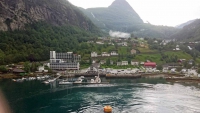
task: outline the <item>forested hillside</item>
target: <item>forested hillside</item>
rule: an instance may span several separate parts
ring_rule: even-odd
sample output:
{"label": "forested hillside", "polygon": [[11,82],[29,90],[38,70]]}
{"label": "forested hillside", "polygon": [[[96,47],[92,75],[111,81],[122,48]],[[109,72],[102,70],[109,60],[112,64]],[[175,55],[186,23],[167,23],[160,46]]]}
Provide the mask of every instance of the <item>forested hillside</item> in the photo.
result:
{"label": "forested hillside", "polygon": [[29,60],[30,61],[34,61],[49,60],[49,51],[54,50],[59,52],[74,51],[81,49],[79,46],[80,43],[90,38],[94,38],[102,34],[98,28],[85,16],[82,13],[79,9],[72,5],[68,1],[62,0],[2,0],[0,3],[0,20],[2,20],[0,23],[0,64],[6,64],[16,62],[25,61]]}
{"label": "forested hillside", "polygon": [[49,52],[50,50],[54,50],[60,52],[74,51],[75,52],[80,49],[79,44],[80,43],[87,40],[87,39],[95,37],[92,33],[86,32],[77,27],[71,26],[63,26],[59,27],[50,25],[42,22],[26,26],[27,31],[17,31],[19,30],[5,32],[1,31],[0,34],[0,64],[2,64],[14,62],[27,61],[25,60],[35,61],[48,60],[49,58]]}
{"label": "forested hillside", "polygon": [[185,26],[178,32],[172,36],[170,37],[172,38],[183,41],[200,41],[200,19],[198,19],[196,20],[190,24]]}

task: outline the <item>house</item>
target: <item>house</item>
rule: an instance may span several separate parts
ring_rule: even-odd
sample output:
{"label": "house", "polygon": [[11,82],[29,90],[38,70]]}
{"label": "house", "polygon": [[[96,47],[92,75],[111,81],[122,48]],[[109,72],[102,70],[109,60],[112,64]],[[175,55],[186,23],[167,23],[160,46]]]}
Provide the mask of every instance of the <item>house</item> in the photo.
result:
{"label": "house", "polygon": [[139,64],[139,62],[135,61],[131,61],[131,65],[136,66],[140,65]]}
{"label": "house", "polygon": [[156,67],[156,63],[154,62],[145,62],[144,65],[145,68],[155,68]]}
{"label": "house", "polygon": [[13,69],[12,73],[13,71],[13,73],[18,75],[25,74],[25,71],[24,70],[15,68],[16,69]]}
{"label": "house", "polygon": [[100,63],[101,64],[105,64],[107,62],[105,60],[101,60]]}
{"label": "house", "polygon": [[38,68],[38,72],[48,72],[48,70],[46,70],[45,71],[44,66],[39,66]]}
{"label": "house", "polygon": [[98,69],[96,67],[92,66],[88,68],[86,72],[87,73],[97,73],[98,71]]}
{"label": "house", "polygon": [[109,54],[112,56],[117,56],[119,54],[115,51],[113,51]]}
{"label": "house", "polygon": [[118,46],[127,46],[127,42],[120,42],[122,43],[117,43]]}
{"label": "house", "polygon": [[187,69],[183,69],[182,68],[181,73],[186,73],[187,71]]}
{"label": "house", "polygon": [[188,64],[192,65],[194,62],[194,60],[190,59],[188,62]]}
{"label": "house", "polygon": [[128,65],[128,61],[122,61],[121,65]]}
{"label": "house", "polygon": [[121,66],[122,64],[122,62],[117,62],[117,66]]}
{"label": "house", "polygon": [[103,45],[105,43],[101,42],[100,43],[99,41],[95,43],[98,44]]}
{"label": "house", "polygon": [[127,42],[122,42],[122,46],[127,46]]}
{"label": "house", "polygon": [[131,54],[136,54],[138,52],[134,49],[132,49],[131,52]]}
{"label": "house", "polygon": [[145,45],[142,41],[142,43],[140,43],[140,47],[143,47],[144,49]]}
{"label": "house", "polygon": [[102,52],[102,57],[110,56],[110,54],[106,52]]}
{"label": "house", "polygon": [[39,66],[38,69],[39,72],[43,72],[44,70],[44,66]]}
{"label": "house", "polygon": [[110,61],[110,65],[113,65],[114,63],[111,59]]}
{"label": "house", "polygon": [[178,62],[181,63],[185,61],[187,59],[179,59]]}
{"label": "house", "polygon": [[91,52],[91,57],[97,57],[97,55],[98,57],[97,52]]}
{"label": "house", "polygon": [[163,65],[163,70],[161,70],[165,73],[168,72],[169,68],[168,65]]}
{"label": "house", "polygon": [[144,62],[140,62],[140,65],[144,65]]}
{"label": "house", "polygon": [[22,65],[15,65],[15,68],[19,69],[23,69],[25,67]]}
{"label": "house", "polygon": [[172,68],[170,71],[171,73],[175,73],[176,72],[176,68]]}

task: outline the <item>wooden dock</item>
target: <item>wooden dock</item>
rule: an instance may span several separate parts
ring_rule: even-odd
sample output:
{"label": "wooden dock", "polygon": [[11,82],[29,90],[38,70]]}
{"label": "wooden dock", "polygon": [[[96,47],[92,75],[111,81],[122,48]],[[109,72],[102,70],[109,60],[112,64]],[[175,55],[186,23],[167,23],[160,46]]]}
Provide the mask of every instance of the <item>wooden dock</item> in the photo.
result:
{"label": "wooden dock", "polygon": [[141,74],[106,74],[106,78],[141,78]]}
{"label": "wooden dock", "polygon": [[199,78],[194,78],[180,77],[167,77],[165,78],[167,81],[171,81],[184,82],[198,82],[199,84],[200,80]]}
{"label": "wooden dock", "polygon": [[[93,77],[98,76],[98,73],[77,73],[73,76],[78,77],[82,76],[87,77]],[[106,74],[100,73],[99,76],[102,77],[106,77]]]}

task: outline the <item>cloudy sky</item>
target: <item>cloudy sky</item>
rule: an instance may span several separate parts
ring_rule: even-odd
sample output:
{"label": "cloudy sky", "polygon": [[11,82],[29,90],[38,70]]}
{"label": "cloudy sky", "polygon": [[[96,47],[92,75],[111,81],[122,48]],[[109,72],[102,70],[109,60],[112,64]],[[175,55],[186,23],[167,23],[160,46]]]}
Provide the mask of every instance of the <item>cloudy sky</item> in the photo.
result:
{"label": "cloudy sky", "polygon": [[[126,0],[140,16],[143,20],[145,22],[150,22],[151,24],[158,25],[162,25],[175,26],[177,25],[193,19],[200,18],[200,0]],[[67,0],[69,1],[73,4],[80,7],[84,8],[99,7],[107,7],[115,0]]]}

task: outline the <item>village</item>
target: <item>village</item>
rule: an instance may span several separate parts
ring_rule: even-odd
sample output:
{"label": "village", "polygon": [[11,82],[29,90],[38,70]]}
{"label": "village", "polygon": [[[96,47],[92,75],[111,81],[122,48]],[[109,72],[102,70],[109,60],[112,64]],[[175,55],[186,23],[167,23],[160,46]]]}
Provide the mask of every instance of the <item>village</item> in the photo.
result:
{"label": "village", "polygon": [[[49,61],[42,62],[38,63],[33,63],[11,64],[6,66],[7,73],[12,73],[18,76],[36,76],[41,75],[61,72],[62,73],[67,72],[73,74],[71,75],[90,73],[93,71],[92,73],[102,73],[106,75],[129,75],[127,76],[138,74],[170,74],[181,75],[181,77],[189,77],[196,78],[200,77],[199,71],[199,67],[198,63],[199,59],[198,57],[194,59],[190,54],[185,52],[179,44],[184,42],[177,43],[175,40],[162,40],[139,38],[99,38],[95,41],[90,41],[86,42],[87,44],[102,45],[107,45],[107,49],[101,49],[101,51],[96,51],[91,49],[91,53],[82,56],[76,53],[70,52],[62,53],[58,53],[55,51],[50,51],[50,57]],[[190,45],[185,45],[186,49],[193,51],[192,44],[199,43],[198,41],[193,43],[187,43]],[[84,65],[83,61],[87,63],[86,67],[81,65]],[[0,78],[6,78],[6,76],[0,76]]]}

